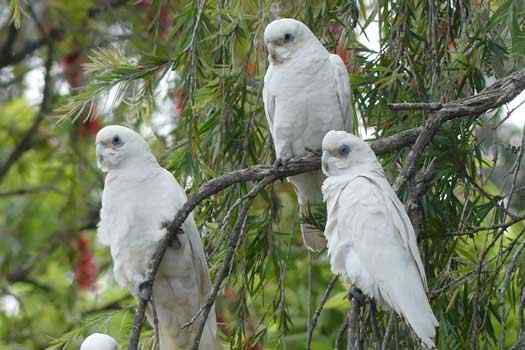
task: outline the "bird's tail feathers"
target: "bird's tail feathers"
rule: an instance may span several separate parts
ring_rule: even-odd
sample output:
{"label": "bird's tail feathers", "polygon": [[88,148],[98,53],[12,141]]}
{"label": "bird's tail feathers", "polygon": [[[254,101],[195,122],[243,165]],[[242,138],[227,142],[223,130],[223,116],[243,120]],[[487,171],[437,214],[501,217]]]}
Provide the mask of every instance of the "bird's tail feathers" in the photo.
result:
{"label": "bird's tail feathers", "polygon": [[326,247],[326,241],[318,220],[319,215],[317,213],[324,210],[321,188],[323,177],[320,170],[312,173],[296,175],[289,178],[289,181],[294,185],[296,192],[301,214],[301,232],[304,244],[312,251],[320,251]]}
{"label": "bird's tail feathers", "polygon": [[216,338],[216,333],[214,330],[212,325],[211,325],[209,320],[208,320],[203,331],[199,348],[201,350],[217,350],[221,349]]}
{"label": "bird's tail feathers", "polygon": [[199,349],[202,350],[217,350],[221,349],[221,348],[217,339],[217,328],[216,317],[215,306],[212,306],[206,323],[203,332]]}
{"label": "bird's tail feathers", "polygon": [[313,251],[318,252],[326,247],[326,240],[324,236],[323,232],[316,227],[308,223],[304,223],[300,225],[302,237],[304,243],[307,248]]}
{"label": "bird's tail feathers", "polygon": [[[435,348],[434,340],[436,333],[436,329],[439,325],[438,321],[433,313],[424,289],[422,284],[420,288],[416,287],[409,290],[407,289],[393,291],[395,295],[390,298],[384,293],[381,293],[385,299],[392,299],[387,301],[407,322],[426,348],[431,349]],[[406,286],[415,284],[404,284]]]}

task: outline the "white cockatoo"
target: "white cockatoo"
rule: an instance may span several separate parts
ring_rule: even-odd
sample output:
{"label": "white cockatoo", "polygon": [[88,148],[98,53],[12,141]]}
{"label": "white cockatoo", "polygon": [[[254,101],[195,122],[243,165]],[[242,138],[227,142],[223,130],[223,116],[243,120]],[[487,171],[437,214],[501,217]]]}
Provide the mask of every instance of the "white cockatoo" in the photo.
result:
{"label": "white cockatoo", "polygon": [[105,334],[97,333],[93,333],[84,340],[80,346],[80,350],[117,350],[118,346],[117,342],[110,336]]}
{"label": "white cockatoo", "polygon": [[358,137],[343,131],[329,131],[323,139],[322,168],[327,177],[322,188],[328,214],[325,232],[332,273],[344,275],[366,295],[393,309],[406,320],[425,346],[433,349],[437,323],[426,294],[427,285],[423,263],[418,249],[415,232],[403,205],[387,180],[381,166],[369,145]]}
{"label": "white cockatoo", "polygon": [[[322,138],[328,130],[339,129],[350,131],[352,127],[351,92],[346,67],[338,55],[330,54],[305,24],[297,20],[285,18],[273,21],[265,28],[264,41],[269,54],[269,65],[264,79],[263,98],[266,116],[276,153],[277,165],[282,164],[292,158],[304,156],[308,150],[317,151],[321,149]],[[289,179],[296,189],[299,205],[303,214],[309,213],[310,207],[322,204],[321,188],[323,177],[320,171],[293,176]],[[325,247],[326,243],[321,231],[304,222],[300,227],[304,243],[308,248],[318,251]]]}
{"label": "white cockatoo", "polygon": [[[159,165],[144,139],[136,132],[126,127],[114,125],[101,129],[96,136],[96,150],[98,166],[107,173],[102,198],[101,220],[98,227],[98,238],[101,243],[110,247],[113,263],[114,276],[118,283],[136,295],[140,292],[140,285],[145,281],[149,261],[159,241],[164,235],[163,223],[171,220],[177,211],[187,200],[184,190],[170,173]],[[168,248],[154,283],[152,296],[158,318],[160,350],[190,349],[198,326],[198,321],[188,328],[181,330],[181,326],[192,318],[206,301],[211,288],[207,265],[201,239],[193,218],[190,214],[182,227],[183,234],[177,236],[179,243]],[[203,333],[200,349],[216,349],[216,316],[212,308]],[[147,314],[149,320],[153,325],[153,311],[150,304]]]}

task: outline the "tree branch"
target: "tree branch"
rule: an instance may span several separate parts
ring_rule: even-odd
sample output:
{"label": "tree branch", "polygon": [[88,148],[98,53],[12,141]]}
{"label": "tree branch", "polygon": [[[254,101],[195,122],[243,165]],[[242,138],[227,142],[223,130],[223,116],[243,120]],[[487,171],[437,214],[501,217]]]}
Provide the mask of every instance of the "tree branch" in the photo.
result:
{"label": "tree branch", "polygon": [[[34,52],[39,49],[47,43],[48,39],[53,40],[60,40],[61,38],[59,34],[62,31],[59,29],[52,29],[47,36],[51,37],[47,39],[46,35],[38,40],[28,40],[19,51],[15,53],[12,52],[12,43],[10,48],[9,45],[9,37],[4,45],[0,59],[0,70],[8,66],[16,64],[22,61]],[[114,0],[107,5],[99,7],[93,7],[88,10],[88,17],[94,18],[103,13],[107,12],[107,8],[117,8],[122,6],[129,2],[129,0]],[[9,46],[10,50],[4,50]],[[41,27],[37,21],[37,26]]]}
{"label": "tree branch", "polygon": [[22,61],[32,53],[40,48],[46,43],[46,39],[41,39],[34,41],[29,41],[25,43],[24,47],[14,54],[10,51],[5,51],[0,58],[0,69],[4,68],[11,65],[16,64]]}
{"label": "tree branch", "polygon": [[[150,259],[145,285],[145,294],[139,298],[139,304],[136,311],[128,348],[130,350],[137,350],[141,327],[144,320],[145,310],[148,303],[155,277],[167,249],[178,233],[182,224],[197,205],[208,198],[237,183],[266,180],[272,182],[286,177],[320,169],[320,157],[312,155],[288,162],[285,167],[279,168],[258,165],[250,168],[234,171],[230,173],[216,178],[206,183],[179,209],[174,218],[167,227],[167,234],[159,241],[156,251]],[[499,107],[516,97],[525,87],[525,69],[497,81],[479,94],[472,97],[441,105],[436,115],[438,120],[424,126],[406,130],[394,135],[373,141],[371,147],[377,155],[398,150],[415,142],[421,149],[413,147],[413,155],[408,159],[403,172],[405,180],[413,173],[412,166],[429,142],[428,135],[432,136],[435,132],[434,127],[437,123],[436,131],[445,121],[460,117],[477,116],[491,109]],[[428,128],[433,128],[429,133]],[[420,141],[419,146],[417,142],[418,138]]]}
{"label": "tree branch", "polygon": [[328,284],[324,292],[319,305],[314,314],[311,321],[308,329],[307,340],[307,350],[310,350],[314,331],[316,327],[322,311],[326,302],[327,302],[329,296],[335,285],[338,280],[339,276],[335,275]]}
{"label": "tree branch", "polygon": [[45,64],[45,79],[43,91],[43,98],[38,112],[30,128],[26,132],[10,154],[5,162],[0,165],[0,182],[1,182],[15,162],[27,151],[31,148],[34,135],[36,134],[40,125],[51,108],[50,107],[52,84],[51,71],[54,49],[50,41],[48,48],[48,52]]}
{"label": "tree branch", "polygon": [[361,310],[365,303],[365,297],[359,289],[355,287],[352,287],[349,293],[349,298],[351,301],[352,306],[348,314],[348,321],[349,325],[348,329],[347,350],[357,350],[361,349],[360,338],[360,322]]}
{"label": "tree branch", "polygon": [[395,182],[394,187],[396,191],[400,190],[405,183],[413,176],[416,170],[416,162],[444,122],[460,117],[471,116],[478,116],[490,110],[498,107],[510,101],[520,94],[525,88],[525,70],[521,70],[510,75],[496,82],[476,95],[444,104],[434,103],[413,103],[391,104],[390,106],[393,110],[420,109],[434,112],[431,118],[426,121],[422,131],[418,136],[414,145],[408,155],[404,166]]}
{"label": "tree branch", "polygon": [[477,116],[490,110],[501,106],[509,102],[519,95],[525,88],[525,70],[521,70],[507,76],[495,82],[476,95],[443,104],[439,103],[393,103],[388,105],[393,111],[414,110],[422,110],[436,112],[446,120],[450,120],[458,117],[473,116]]}
{"label": "tree branch", "polygon": [[234,255],[239,243],[242,239],[246,231],[245,228],[249,209],[256,196],[265,186],[274,181],[274,177],[269,177],[264,179],[250,190],[248,200],[240,210],[239,214],[239,218],[235,227],[233,235],[230,237],[229,248],[222,267],[218,274],[216,283],[206,303],[203,307],[202,315],[198,329],[193,343],[192,350],[198,350],[203,331],[208,318],[209,314],[224,280],[230,273]]}

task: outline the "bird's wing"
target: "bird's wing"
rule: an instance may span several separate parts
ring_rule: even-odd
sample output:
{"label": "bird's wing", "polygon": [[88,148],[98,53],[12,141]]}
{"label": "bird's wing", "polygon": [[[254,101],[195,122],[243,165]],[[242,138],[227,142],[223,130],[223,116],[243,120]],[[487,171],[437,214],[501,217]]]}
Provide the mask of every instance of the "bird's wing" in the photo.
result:
{"label": "bird's wing", "polygon": [[[200,235],[192,215],[190,215],[183,224],[181,234],[177,237],[182,246],[175,246],[168,249],[164,258],[155,287],[154,296],[160,299],[157,304],[164,305],[165,309],[159,314],[159,320],[164,319],[168,322],[159,322],[166,324],[164,343],[169,344],[175,338],[192,338],[194,332],[180,331],[180,326],[191,319],[194,315],[206,301],[211,288],[211,284],[205,254]],[[159,184],[164,185],[165,189],[158,197],[159,210],[163,212],[164,220],[171,220],[175,214],[184,204],[188,200],[183,189],[169,172],[163,169],[162,179],[158,179]],[[216,321],[214,309],[212,309],[210,314],[202,341],[201,349],[212,349],[215,345]],[[181,344],[188,339],[182,339]]]}
{"label": "bird's wing", "polygon": [[119,242],[129,232],[130,224],[128,216],[126,214],[126,210],[122,210],[123,205],[125,205],[127,210],[129,203],[120,204],[121,202],[118,197],[118,192],[112,190],[110,186],[106,185],[102,195],[102,206],[100,212],[100,220],[97,226],[97,239],[102,245],[111,246]]}
{"label": "bird's wing", "polygon": [[[338,214],[337,234],[342,243],[348,241],[359,256],[360,260],[365,264],[365,269],[376,282],[391,280],[393,284],[397,277],[405,272],[409,266],[413,266],[423,287],[424,285],[424,277],[419,270],[422,263],[419,256],[416,242],[412,247],[410,236],[414,233],[410,222],[403,219],[404,209],[396,207],[389,192],[382,188],[375,177],[359,176],[350,183],[342,192],[338,202],[341,207]],[[413,251],[417,252],[416,256],[420,259],[415,258]]]}
{"label": "bird's wing", "polygon": [[437,321],[432,311],[425,292],[424,277],[420,273],[418,263],[414,258],[412,251],[406,242],[408,233],[398,210],[393,209],[391,196],[380,185],[374,177],[359,176],[342,191],[339,201],[341,207],[338,216],[337,234],[344,243],[341,247],[345,253],[345,270],[352,281],[366,294],[386,303],[406,319],[415,332],[427,346],[432,347]]}
{"label": "bird's wing", "polygon": [[270,132],[274,131],[273,130],[273,125],[275,110],[275,96],[271,93],[270,88],[270,82],[272,74],[272,65],[270,64],[267,69],[264,80],[263,93],[262,91],[263,96],[263,100],[265,112]]}
{"label": "bird's wing", "polygon": [[[210,281],[205,253],[199,232],[196,225],[192,214],[190,214],[182,226],[182,230],[184,234],[182,237],[178,237],[183,245],[186,243],[188,247],[187,253],[191,257],[193,268],[198,278],[199,296],[205,299],[210,289]],[[182,207],[187,200],[184,190],[174,178],[167,170],[163,169],[163,175],[167,183],[170,184],[171,190],[164,191],[164,197],[159,202],[169,203],[166,207],[172,209],[165,212],[166,220],[171,220],[179,209]],[[183,246],[184,252],[186,251]]]}
{"label": "bird's wing", "polygon": [[399,233],[406,248],[410,252],[412,257],[416,263],[419,273],[426,290],[428,289],[425,271],[422,259],[419,252],[416,235],[413,227],[404,206],[398,198],[396,194],[386,179],[381,179],[383,188],[386,194],[387,202],[390,211],[396,214],[392,215],[395,227],[397,227]]}
{"label": "bird's wing", "polygon": [[339,102],[339,106],[343,120],[344,130],[348,132],[352,132],[352,120],[353,122],[352,101],[351,92],[347,69],[342,60],[339,56],[334,54],[330,54],[329,58],[332,69],[333,69],[338,100]]}

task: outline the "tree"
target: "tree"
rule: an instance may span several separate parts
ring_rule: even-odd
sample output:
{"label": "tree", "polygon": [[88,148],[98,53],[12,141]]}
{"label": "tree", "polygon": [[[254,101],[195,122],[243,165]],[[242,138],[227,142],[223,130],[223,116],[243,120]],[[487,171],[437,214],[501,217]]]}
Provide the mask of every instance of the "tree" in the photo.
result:
{"label": "tree", "polygon": [[[345,284],[331,276],[325,254],[315,255],[304,251],[298,231],[299,217],[286,176],[320,167],[315,155],[293,162],[278,172],[272,168],[273,152],[263,113],[261,90],[266,61],[261,32],[274,17],[287,16],[303,20],[332,52],[337,52],[347,64],[353,88],[356,131],[370,138],[416,227],[428,277],[432,304],[440,323],[438,348],[507,348],[524,341],[523,310],[525,299],[522,250],[525,246],[523,206],[514,199],[525,195],[522,163],[525,137],[520,129],[514,148],[483,138],[483,130],[502,130],[507,113],[506,104],[524,91],[525,5],[522,1],[437,1],[403,0],[374,2],[356,1],[239,1],[111,0],[28,2],[13,0],[0,6],[0,82],[4,92],[0,97],[0,150],[0,269],[0,348],[75,349],[83,337],[96,330],[111,334],[123,345],[141,322],[140,305],[135,316],[137,302],[112,281],[110,255],[94,240],[103,177],[95,167],[93,136],[101,125],[123,122],[146,135],[159,159],[187,189],[190,201],[168,226],[171,237],[177,233],[179,224],[192,209],[204,238],[217,295],[218,316],[225,343],[234,348],[252,349],[297,348],[328,349],[346,347],[347,313],[352,316],[351,335],[357,337],[362,348],[419,348],[404,323],[380,308],[374,313],[368,301],[348,303]],[[139,338],[146,349],[153,343],[154,332],[147,325]],[[311,221],[323,228],[323,210],[312,214]],[[377,44],[364,38],[377,28]],[[42,93],[35,106],[35,85]]]}

